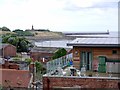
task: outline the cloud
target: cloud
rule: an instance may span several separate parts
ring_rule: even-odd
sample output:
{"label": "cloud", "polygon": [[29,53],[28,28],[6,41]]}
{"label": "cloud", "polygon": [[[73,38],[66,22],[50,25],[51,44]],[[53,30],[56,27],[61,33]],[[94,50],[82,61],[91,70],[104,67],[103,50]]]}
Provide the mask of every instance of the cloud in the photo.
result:
{"label": "cloud", "polygon": [[25,29],[31,28],[32,23],[35,27],[36,28],[49,28],[50,30],[57,31],[57,30],[61,31],[76,30],[76,31],[81,29],[82,26],[82,29],[90,28],[94,27],[98,28],[102,27],[102,28],[111,26],[111,27],[116,25],[117,17],[116,10],[116,6],[117,2],[114,0],[0,0],[0,12],[1,10],[2,14],[0,14],[0,21],[1,19],[0,25],[4,26],[8,26],[9,28],[14,29],[19,28],[24,30]]}
{"label": "cloud", "polygon": [[92,3],[84,4],[79,5],[81,4],[77,5],[73,3],[68,3],[68,5],[65,5],[67,6],[63,9],[71,11],[77,11],[89,9],[99,8],[102,9],[117,8],[118,8],[118,2],[96,2]]}

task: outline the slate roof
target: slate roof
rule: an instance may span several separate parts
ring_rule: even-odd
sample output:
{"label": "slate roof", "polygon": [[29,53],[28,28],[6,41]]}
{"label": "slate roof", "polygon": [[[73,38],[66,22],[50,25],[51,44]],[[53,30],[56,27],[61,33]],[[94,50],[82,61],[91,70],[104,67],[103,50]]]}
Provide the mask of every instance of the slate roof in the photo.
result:
{"label": "slate roof", "polygon": [[113,37],[101,37],[103,38],[97,37],[99,38],[77,38],[71,42],[66,44],[69,46],[81,46],[92,47],[96,46],[94,47],[120,47],[120,38],[116,37],[112,38]]}
{"label": "slate roof", "polygon": [[49,53],[53,53],[59,48],[55,48],[49,47],[51,48],[47,47],[35,47],[33,48],[32,48],[31,52],[45,52]]}

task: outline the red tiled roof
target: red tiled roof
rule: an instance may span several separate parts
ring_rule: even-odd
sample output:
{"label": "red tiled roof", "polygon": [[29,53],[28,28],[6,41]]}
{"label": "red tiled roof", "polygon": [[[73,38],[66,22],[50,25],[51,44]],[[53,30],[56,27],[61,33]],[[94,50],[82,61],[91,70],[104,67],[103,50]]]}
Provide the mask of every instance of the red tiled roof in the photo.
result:
{"label": "red tiled roof", "polygon": [[26,70],[22,70],[8,69],[0,69],[0,76],[1,80],[0,78],[0,84],[2,84],[2,86],[7,87],[15,87],[13,88],[18,87],[28,87],[29,81],[30,83],[30,79],[31,75],[30,77],[30,72]]}

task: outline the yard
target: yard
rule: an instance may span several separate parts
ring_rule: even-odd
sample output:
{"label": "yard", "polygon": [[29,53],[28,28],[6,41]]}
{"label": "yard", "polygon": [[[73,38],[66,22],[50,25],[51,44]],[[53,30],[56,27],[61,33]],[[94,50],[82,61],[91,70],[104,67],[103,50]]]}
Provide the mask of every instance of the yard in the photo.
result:
{"label": "yard", "polygon": [[[84,75],[85,73],[85,76],[94,77],[119,77],[120,75],[120,74],[116,73],[103,73],[91,71],[85,71]],[[71,70],[70,72],[71,67],[66,67],[63,71],[65,74],[65,76],[71,76]],[[75,71],[74,76],[84,76],[82,72],[76,69],[76,73]]]}

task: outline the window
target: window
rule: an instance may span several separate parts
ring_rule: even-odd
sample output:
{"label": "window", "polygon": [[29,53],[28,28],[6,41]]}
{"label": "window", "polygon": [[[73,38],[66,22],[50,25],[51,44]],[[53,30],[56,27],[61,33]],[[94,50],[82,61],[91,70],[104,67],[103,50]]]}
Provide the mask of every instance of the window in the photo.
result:
{"label": "window", "polygon": [[117,54],[117,50],[112,50],[112,54]]}

